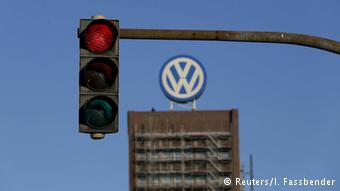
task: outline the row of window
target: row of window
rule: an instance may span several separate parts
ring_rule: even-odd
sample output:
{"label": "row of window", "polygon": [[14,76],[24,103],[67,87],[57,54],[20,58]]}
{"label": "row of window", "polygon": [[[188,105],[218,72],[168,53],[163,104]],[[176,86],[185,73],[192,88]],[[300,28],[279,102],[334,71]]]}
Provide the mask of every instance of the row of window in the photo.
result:
{"label": "row of window", "polygon": [[208,158],[216,157],[216,156],[220,158],[230,158],[231,156],[231,151],[227,151],[212,153],[210,151],[206,152],[183,152],[176,151],[172,152],[147,152],[149,153],[140,152],[136,153],[136,158],[141,160],[150,159],[155,159],[174,160],[179,160],[183,158],[205,158],[210,157]]}
{"label": "row of window", "polygon": [[150,171],[154,172],[163,171],[180,171],[185,170],[183,171],[200,170],[207,170],[208,166],[207,163],[197,163],[188,165],[190,164],[185,165],[177,164],[159,164],[147,165],[141,164],[136,166],[137,171],[140,172]]}
{"label": "row of window", "polygon": [[223,183],[224,178],[227,178],[225,177],[219,177],[219,179],[218,180],[214,180],[212,177],[208,176],[175,176],[164,175],[160,176],[150,176],[146,178],[147,177],[142,176],[138,176],[137,179],[137,183],[138,185],[151,184],[156,185],[163,184],[161,185],[168,184],[205,184],[209,182],[217,181]]}
{"label": "row of window", "polygon": [[[206,140],[191,140],[193,141],[187,140],[182,142],[181,140],[155,140],[151,141],[145,140],[140,140],[136,141],[137,146],[143,147],[147,146],[148,147],[169,147],[174,146],[172,147],[185,146],[206,146],[212,144],[212,140],[208,139]],[[220,146],[226,146],[230,145],[230,139],[228,138],[224,138],[226,139],[221,139],[215,140],[215,144],[216,143]]]}

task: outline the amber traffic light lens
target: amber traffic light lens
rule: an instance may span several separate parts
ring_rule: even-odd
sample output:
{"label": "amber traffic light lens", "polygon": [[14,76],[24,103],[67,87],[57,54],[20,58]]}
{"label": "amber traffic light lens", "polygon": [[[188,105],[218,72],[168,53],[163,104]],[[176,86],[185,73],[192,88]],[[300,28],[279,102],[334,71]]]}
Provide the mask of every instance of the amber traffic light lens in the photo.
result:
{"label": "amber traffic light lens", "polygon": [[110,22],[105,20],[99,20],[91,23],[86,29],[84,35],[84,41],[86,48],[90,51],[95,53],[99,53],[107,51],[111,49],[114,45],[115,41],[117,37],[117,30],[114,25]]}
{"label": "amber traffic light lens", "polygon": [[98,58],[94,59],[89,63],[87,65],[84,69],[83,73],[83,77],[82,80],[84,80],[83,84],[84,84],[89,88],[96,91],[101,91],[105,90],[109,88],[114,84],[118,74],[118,69],[115,63],[111,60],[107,58]]}

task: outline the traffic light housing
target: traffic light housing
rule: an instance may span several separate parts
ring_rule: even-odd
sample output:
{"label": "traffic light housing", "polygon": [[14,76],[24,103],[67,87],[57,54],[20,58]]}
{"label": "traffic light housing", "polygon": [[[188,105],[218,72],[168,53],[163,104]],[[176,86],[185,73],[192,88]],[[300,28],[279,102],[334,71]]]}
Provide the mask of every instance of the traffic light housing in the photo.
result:
{"label": "traffic light housing", "polygon": [[81,19],[78,34],[80,45],[80,59],[79,82],[79,132],[84,133],[90,133],[93,139],[97,139],[104,138],[105,133],[114,133],[118,132],[119,86],[119,20],[108,20],[100,18],[101,19]]}

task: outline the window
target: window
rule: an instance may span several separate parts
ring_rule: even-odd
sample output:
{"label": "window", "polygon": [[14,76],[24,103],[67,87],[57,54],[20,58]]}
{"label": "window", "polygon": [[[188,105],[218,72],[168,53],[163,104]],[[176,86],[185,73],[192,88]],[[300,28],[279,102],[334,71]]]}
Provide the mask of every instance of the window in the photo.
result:
{"label": "window", "polygon": [[193,170],[192,165],[186,164],[185,167],[185,171],[192,171]]}
{"label": "window", "polygon": [[145,158],[145,154],[143,153],[136,153],[136,158],[140,160],[144,160]]}
{"label": "window", "polygon": [[140,164],[138,165],[137,166],[137,171],[142,172],[143,172],[147,169],[145,169],[145,165],[144,164]]}
{"label": "window", "polygon": [[152,176],[151,180],[152,184],[157,185],[159,184],[160,180],[159,176]]}
{"label": "window", "polygon": [[218,140],[218,144],[222,146],[228,146],[230,142],[230,138],[228,137],[224,137]]}
{"label": "window", "polygon": [[171,184],[171,177],[169,176],[164,176],[163,179],[163,181],[161,181],[165,184]]}
{"label": "window", "polygon": [[193,143],[189,140],[186,140],[185,142],[185,146],[191,146],[192,144]]}
{"label": "window", "polygon": [[194,178],[194,182],[198,184],[205,184],[205,177],[203,176],[195,176]]}
{"label": "window", "polygon": [[143,176],[138,176],[137,179],[137,184],[140,185],[144,185],[145,183],[145,177]]}
{"label": "window", "polygon": [[158,153],[153,152],[149,152],[151,153],[148,153],[148,157],[151,159],[158,159]]}
{"label": "window", "polygon": [[193,157],[193,153],[189,151],[186,151],[185,154],[186,157],[191,158]]}
{"label": "window", "polygon": [[145,145],[145,141],[144,140],[140,140],[136,142],[137,149],[138,148],[144,148]]}
{"label": "window", "polygon": [[172,146],[175,147],[181,146],[181,141],[179,140],[173,140],[172,142]]}
{"label": "window", "polygon": [[169,170],[169,166],[165,164],[162,164],[161,167],[161,171],[168,171]]}
{"label": "window", "polygon": [[224,158],[230,158],[231,156],[231,155],[230,151],[222,151],[224,152],[220,152],[219,155]]}
{"label": "window", "polygon": [[181,183],[181,176],[175,176],[174,179],[175,184],[177,184],[177,185]]}
{"label": "window", "polygon": [[174,154],[174,159],[179,160],[181,159],[181,152],[177,151],[175,151]]}
{"label": "window", "polygon": [[175,172],[181,171],[181,164],[173,164],[172,168],[173,166],[173,171],[177,171]]}
{"label": "window", "polygon": [[185,179],[186,183],[188,184],[192,184],[193,182],[193,178],[191,176],[187,176]]}
{"label": "window", "polygon": [[150,165],[149,167],[150,171],[157,172],[159,171],[159,165],[155,164],[154,165]]}
{"label": "window", "polygon": [[203,162],[199,162],[201,163],[194,164],[194,169],[198,171],[202,171],[207,170],[206,165],[207,164]]}
{"label": "window", "polygon": [[198,145],[199,146],[206,146],[206,141],[204,140],[199,140]]}
{"label": "window", "polygon": [[165,159],[170,159],[170,153],[168,152],[160,152],[160,158]]}
{"label": "window", "polygon": [[194,155],[195,158],[205,158],[206,157],[206,153],[204,152],[195,152]]}

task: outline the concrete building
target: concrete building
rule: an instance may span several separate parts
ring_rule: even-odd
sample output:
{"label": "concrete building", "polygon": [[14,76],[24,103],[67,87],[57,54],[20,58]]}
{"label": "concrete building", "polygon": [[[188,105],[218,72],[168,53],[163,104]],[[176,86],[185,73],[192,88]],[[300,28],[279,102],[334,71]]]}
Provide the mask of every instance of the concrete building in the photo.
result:
{"label": "concrete building", "polygon": [[130,191],[209,191],[240,190],[240,188],[233,185],[227,186],[223,182],[225,178],[229,177],[233,180],[240,175],[239,145],[238,124],[238,110],[231,110],[227,111],[203,111],[137,112],[128,112],[128,119],[129,149]]}

